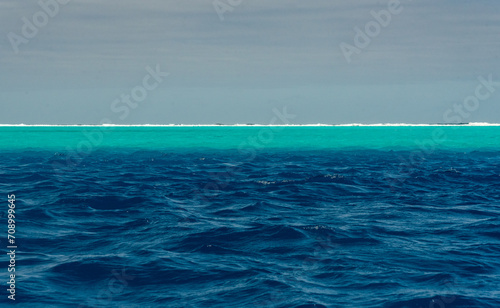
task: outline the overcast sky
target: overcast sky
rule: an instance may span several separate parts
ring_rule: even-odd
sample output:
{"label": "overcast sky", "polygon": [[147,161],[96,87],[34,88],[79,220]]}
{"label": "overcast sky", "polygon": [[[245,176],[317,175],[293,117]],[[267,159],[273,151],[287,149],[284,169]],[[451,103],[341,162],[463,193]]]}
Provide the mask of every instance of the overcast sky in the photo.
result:
{"label": "overcast sky", "polygon": [[[45,0],[47,13],[37,1],[0,0],[0,123],[51,124],[96,124],[103,121],[118,124],[155,124],[268,123],[274,117],[273,108],[296,115],[291,124],[328,123],[428,123],[445,122],[444,114],[456,105],[463,105],[466,98],[474,95],[481,76],[500,82],[500,2],[496,0],[401,0],[399,7],[387,0],[216,0],[170,0],[73,0],[66,4]],[[458,118],[449,113],[447,118],[469,122],[500,122],[500,86],[494,86],[495,92],[483,86],[480,104]],[[370,39],[369,44],[355,44],[356,26]],[[377,20],[371,12],[389,11]],[[351,55],[343,53],[341,46],[350,46]],[[123,102],[122,95],[131,95],[129,103]],[[371,38],[364,28],[371,24]],[[158,69],[161,75],[147,77]]]}

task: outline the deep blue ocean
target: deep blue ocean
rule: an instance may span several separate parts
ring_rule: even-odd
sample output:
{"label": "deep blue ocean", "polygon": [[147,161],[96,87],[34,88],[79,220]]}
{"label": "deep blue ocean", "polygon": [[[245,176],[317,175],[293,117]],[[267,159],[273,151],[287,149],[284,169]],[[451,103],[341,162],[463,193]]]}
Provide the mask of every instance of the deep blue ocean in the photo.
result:
{"label": "deep blue ocean", "polygon": [[[261,148],[245,154],[235,149],[193,148],[174,148],[156,149],[112,147],[95,149],[70,166],[65,152],[39,149],[2,149],[0,164],[0,181],[5,205],[1,215],[5,225],[0,245],[6,250],[8,194],[16,194],[17,267],[16,272],[16,304],[22,307],[183,307],[371,307],[404,308],[500,307],[500,152],[492,149],[436,149],[424,155],[415,155],[415,150]],[[2,308],[13,302],[6,297],[8,258],[6,254],[0,261],[3,284],[0,300]]]}

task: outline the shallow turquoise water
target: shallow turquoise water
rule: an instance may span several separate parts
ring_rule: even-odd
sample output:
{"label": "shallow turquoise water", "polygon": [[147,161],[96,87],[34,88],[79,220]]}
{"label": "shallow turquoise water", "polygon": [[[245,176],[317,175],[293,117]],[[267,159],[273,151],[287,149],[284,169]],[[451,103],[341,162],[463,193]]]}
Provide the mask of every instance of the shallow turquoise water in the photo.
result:
{"label": "shallow turquoise water", "polygon": [[[498,127],[448,127],[114,127],[105,131],[98,127],[0,127],[0,185],[6,206],[8,194],[16,197],[16,242],[19,252],[16,256],[16,304],[22,307],[125,307],[254,308],[258,307],[301,308],[359,307],[376,308],[422,307],[469,308],[500,307],[500,260],[500,160]],[[0,308],[8,304],[6,283],[4,293],[0,298]],[[9,262],[4,258],[0,264],[5,270]],[[5,223],[7,210],[0,213]]]}
{"label": "shallow turquoise water", "polygon": [[427,151],[438,149],[495,149],[500,147],[500,126],[404,126],[374,127],[368,126],[350,127],[265,127],[248,127],[0,127],[0,150],[33,149],[60,150],[66,149],[86,151],[112,147],[150,149],[181,148],[203,148],[222,149],[253,148],[324,149],[379,149],[383,150],[400,149],[421,149]]}

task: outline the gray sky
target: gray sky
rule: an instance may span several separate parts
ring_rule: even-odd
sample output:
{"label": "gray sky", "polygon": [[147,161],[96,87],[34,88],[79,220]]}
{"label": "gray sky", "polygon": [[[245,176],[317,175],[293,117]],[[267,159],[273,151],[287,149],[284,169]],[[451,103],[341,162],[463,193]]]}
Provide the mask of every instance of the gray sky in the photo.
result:
{"label": "gray sky", "polygon": [[[500,4],[497,0],[401,0],[399,6],[391,0],[360,0],[356,1],[334,0],[192,0],[188,1],[174,0],[73,0],[66,4],[61,0],[41,0],[47,4],[46,13],[37,1],[0,0],[0,27],[2,36],[0,46],[0,123],[53,124],[95,124],[103,121],[118,124],[169,124],[254,123],[267,124],[274,115],[273,108],[285,108],[296,116],[291,122],[297,124],[326,123],[428,123],[445,122],[446,111],[464,102],[481,85],[478,76],[500,82]],[[500,86],[494,85],[494,92],[483,86],[480,103],[458,117],[456,110],[446,118],[470,122],[500,122]],[[149,77],[146,91],[142,80],[157,69],[170,75]],[[355,44],[356,26],[370,44]],[[355,50],[349,57],[342,52],[341,44]],[[127,105],[121,97],[134,94]]]}

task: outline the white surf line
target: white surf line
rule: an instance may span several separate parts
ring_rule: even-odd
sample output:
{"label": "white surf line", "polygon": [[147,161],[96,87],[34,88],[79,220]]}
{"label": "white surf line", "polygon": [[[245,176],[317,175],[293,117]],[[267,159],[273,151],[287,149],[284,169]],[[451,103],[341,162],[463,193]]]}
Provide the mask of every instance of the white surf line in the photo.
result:
{"label": "white surf line", "polygon": [[261,124],[132,124],[128,125],[120,124],[0,124],[0,127],[430,127],[477,126],[500,126],[500,123],[472,122],[473,123],[453,124],[418,124],[396,123],[363,124],[359,123],[343,124],[324,124],[320,123],[316,124],[281,124],[277,125]]}

